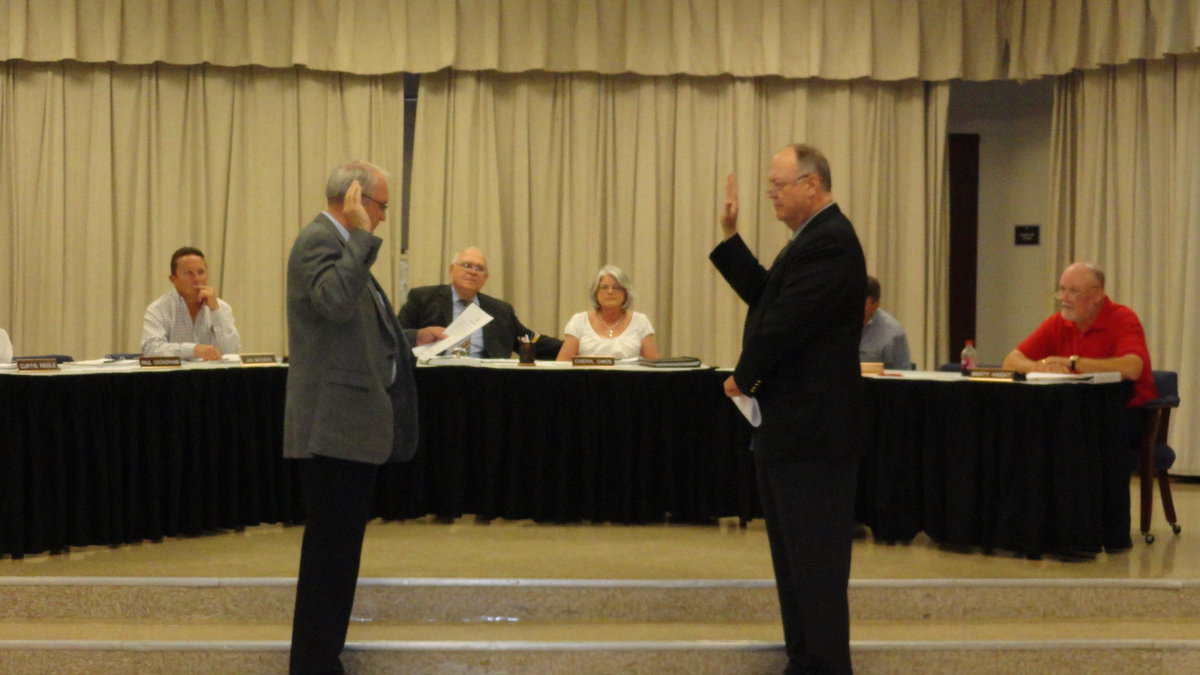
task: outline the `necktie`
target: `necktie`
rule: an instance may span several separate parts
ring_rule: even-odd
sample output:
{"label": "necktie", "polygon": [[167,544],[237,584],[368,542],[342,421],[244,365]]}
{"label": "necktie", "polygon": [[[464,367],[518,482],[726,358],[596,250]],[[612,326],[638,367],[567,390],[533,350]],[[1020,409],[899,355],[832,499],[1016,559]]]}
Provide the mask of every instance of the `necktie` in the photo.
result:
{"label": "necktie", "polygon": [[[467,338],[458,346],[465,350],[465,355],[469,357],[471,353],[472,342],[470,334]],[[465,311],[473,303],[469,300],[461,299],[458,301],[462,307],[462,310]]]}

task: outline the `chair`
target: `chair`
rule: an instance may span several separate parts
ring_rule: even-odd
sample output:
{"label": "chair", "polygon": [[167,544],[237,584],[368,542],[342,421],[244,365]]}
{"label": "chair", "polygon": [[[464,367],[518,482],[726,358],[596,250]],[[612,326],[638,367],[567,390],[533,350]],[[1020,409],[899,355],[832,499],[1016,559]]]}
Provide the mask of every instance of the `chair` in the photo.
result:
{"label": "chair", "polygon": [[1144,402],[1142,407],[1146,410],[1146,427],[1139,447],[1139,465],[1141,496],[1140,513],[1140,528],[1146,543],[1153,543],[1155,539],[1149,528],[1152,513],[1154,476],[1157,475],[1164,514],[1173,532],[1178,535],[1182,529],[1177,522],[1170,486],[1168,471],[1174,459],[1175,453],[1167,444],[1171,410],[1180,404],[1177,373],[1173,371],[1156,371],[1152,373],[1159,398]]}

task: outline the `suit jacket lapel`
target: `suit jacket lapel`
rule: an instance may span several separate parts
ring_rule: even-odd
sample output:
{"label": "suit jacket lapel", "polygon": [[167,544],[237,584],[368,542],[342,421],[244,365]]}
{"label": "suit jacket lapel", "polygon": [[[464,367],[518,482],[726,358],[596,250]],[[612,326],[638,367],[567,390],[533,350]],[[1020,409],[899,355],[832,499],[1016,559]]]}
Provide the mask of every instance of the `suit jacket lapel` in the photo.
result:
{"label": "suit jacket lapel", "polygon": [[372,287],[371,292],[379,319],[383,325],[394,344],[398,343],[397,338],[397,332],[392,324],[393,316],[385,294],[372,273],[370,280]]}
{"label": "suit jacket lapel", "polygon": [[451,285],[447,284],[438,289],[438,300],[437,304],[438,320],[434,323],[445,327],[450,325],[454,319],[453,308],[454,298]]}

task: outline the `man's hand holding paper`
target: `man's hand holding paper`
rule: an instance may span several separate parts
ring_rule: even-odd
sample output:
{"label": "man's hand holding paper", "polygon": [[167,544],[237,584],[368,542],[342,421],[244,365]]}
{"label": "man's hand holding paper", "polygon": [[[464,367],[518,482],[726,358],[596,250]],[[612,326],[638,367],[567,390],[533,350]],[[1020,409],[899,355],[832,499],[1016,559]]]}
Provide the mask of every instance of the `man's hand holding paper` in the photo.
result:
{"label": "man's hand holding paper", "polygon": [[473,333],[491,321],[494,317],[484,312],[478,305],[472,304],[465,308],[459,316],[445,330],[445,338],[432,343],[418,346],[412,349],[413,354],[420,360],[426,360],[465,340]]}

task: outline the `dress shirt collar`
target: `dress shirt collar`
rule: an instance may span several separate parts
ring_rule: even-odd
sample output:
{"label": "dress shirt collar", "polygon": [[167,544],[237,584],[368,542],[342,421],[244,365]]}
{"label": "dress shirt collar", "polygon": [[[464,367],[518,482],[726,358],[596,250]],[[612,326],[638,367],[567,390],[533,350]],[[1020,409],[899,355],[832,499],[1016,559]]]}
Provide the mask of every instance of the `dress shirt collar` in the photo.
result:
{"label": "dress shirt collar", "polygon": [[[177,289],[173,295],[175,303],[179,306],[183,308],[184,311],[188,311],[188,304],[186,298],[179,293]],[[208,307],[207,303],[202,302],[196,318],[199,319],[200,315],[206,311]]]}
{"label": "dress shirt collar", "polygon": [[[461,298],[455,287],[451,283],[450,288],[452,294],[453,304],[457,310],[457,309],[462,307],[461,302]],[[479,305],[479,294],[478,293],[471,299],[470,304]],[[457,316],[457,311],[455,315]]]}
{"label": "dress shirt collar", "polygon": [[333,215],[326,211],[321,212],[334,224],[344,241],[348,241],[349,237],[349,232]]}
{"label": "dress shirt collar", "polygon": [[789,239],[789,241],[794,240],[807,225],[818,215],[825,210],[834,205],[835,202],[831,201],[830,202],[817,211],[800,225],[795,231]]}

